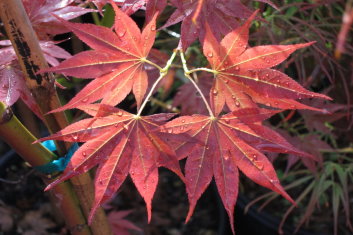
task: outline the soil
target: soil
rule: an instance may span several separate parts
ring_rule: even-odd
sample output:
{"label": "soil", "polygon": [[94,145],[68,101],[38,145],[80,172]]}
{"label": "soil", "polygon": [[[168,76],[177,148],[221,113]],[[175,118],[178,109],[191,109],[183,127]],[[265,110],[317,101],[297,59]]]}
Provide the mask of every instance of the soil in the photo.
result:
{"label": "soil", "polygon": [[[144,201],[138,193],[131,180],[127,179],[122,187],[113,200],[104,206],[107,212],[118,211],[133,210],[125,219],[129,220],[143,230],[140,232],[130,230],[130,233],[134,235],[150,234],[157,235],[179,235],[186,234],[205,235],[230,234],[229,221],[216,192],[213,183],[209,187],[198,203],[194,214],[189,222],[185,225],[185,220],[188,210],[188,202],[185,187],[176,175],[164,169],[160,169],[160,178],[158,187],[153,200],[153,211],[151,223],[147,224],[147,215]],[[11,157],[0,166],[0,178],[7,182],[0,182],[0,235],[12,235],[23,234],[27,235],[64,234],[69,234],[55,210],[51,205],[48,193],[42,191],[46,187],[40,178],[40,174],[35,171],[29,166],[23,162],[21,158],[12,151]]]}

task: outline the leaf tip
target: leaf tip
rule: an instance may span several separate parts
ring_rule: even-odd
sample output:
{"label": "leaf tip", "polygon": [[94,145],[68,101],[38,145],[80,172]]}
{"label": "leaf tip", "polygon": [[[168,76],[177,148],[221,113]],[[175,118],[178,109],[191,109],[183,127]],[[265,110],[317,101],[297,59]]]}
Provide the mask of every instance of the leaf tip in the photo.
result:
{"label": "leaf tip", "polygon": [[187,216],[185,220],[185,224],[189,222],[191,217],[192,216],[196,205],[195,204],[195,203],[190,202],[189,210]]}

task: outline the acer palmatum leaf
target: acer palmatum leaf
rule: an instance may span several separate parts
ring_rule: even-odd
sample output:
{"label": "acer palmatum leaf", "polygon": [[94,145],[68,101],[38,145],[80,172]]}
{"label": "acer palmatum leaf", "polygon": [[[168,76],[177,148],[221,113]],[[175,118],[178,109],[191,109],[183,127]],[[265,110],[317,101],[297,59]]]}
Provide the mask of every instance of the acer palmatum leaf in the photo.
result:
{"label": "acer palmatum leaf", "polygon": [[[181,39],[182,47],[185,51],[190,44],[198,38],[199,38],[201,42],[205,35],[205,24],[209,24],[211,27],[214,34],[218,40],[227,33],[239,26],[239,19],[243,19],[247,18],[251,15],[252,11],[242,4],[240,0],[205,0],[201,1],[189,0],[171,0],[172,6],[178,7],[162,28],[168,27],[182,21],[181,30]],[[272,1],[262,1],[270,4]],[[271,6],[275,7],[272,3]]]}
{"label": "acer palmatum leaf", "polygon": [[156,31],[155,21],[158,13],[158,10],[154,16],[141,33],[136,23],[113,3],[113,6],[116,14],[115,21],[115,33],[108,28],[91,24],[85,24],[73,23],[62,21],[63,24],[70,29],[83,41],[93,49],[92,51],[86,51],[79,53],[55,67],[40,71],[43,72],[56,72],[80,78],[96,78],[84,88],[67,104],[51,112],[57,112],[76,107],[102,99],[102,104],[115,105],[119,103],[132,91],[135,96],[138,108],[139,107],[146,92],[148,85],[148,81],[147,74],[144,67],[144,63],[154,42]]}
{"label": "acer palmatum leaf", "polygon": [[[142,8],[143,9],[145,5],[148,0],[114,0],[115,3],[119,6],[121,6],[122,12],[123,10],[126,14],[130,15],[134,13],[138,10]],[[101,13],[102,13],[102,8],[111,1],[109,0],[88,0],[88,2],[93,2]]]}
{"label": "acer palmatum leaf", "polygon": [[277,133],[261,124],[262,121],[277,113],[277,111],[262,109],[242,109],[217,118],[202,115],[184,116],[175,119],[162,126],[161,130],[168,133],[179,134],[188,134],[190,138],[186,138],[175,145],[175,151],[180,159],[187,157],[185,169],[185,177],[186,187],[190,204],[189,212],[186,220],[189,220],[194,210],[196,203],[214,177],[220,196],[229,216],[231,223],[233,232],[234,232],[233,221],[233,214],[238,192],[238,169],[255,182],[280,194],[293,203],[293,201],[280,184],[275,171],[271,163],[261,150],[290,153],[312,158],[312,156],[296,149]]}
{"label": "acer palmatum leaf", "polygon": [[142,230],[130,221],[124,218],[125,217],[129,215],[132,211],[133,210],[125,210],[123,211],[113,211],[108,214],[108,219],[110,223],[112,226],[113,233],[117,235],[130,235],[129,231],[127,230],[133,230],[137,231],[142,232]]}
{"label": "acer palmatum leaf", "polygon": [[[39,118],[43,118],[39,108],[36,102],[32,96],[30,91],[26,84],[24,76],[20,68],[15,51],[11,44],[10,40],[0,40],[0,46],[5,46],[0,49],[0,101],[4,102],[5,106],[11,106],[20,98]],[[45,58],[49,64],[54,65],[59,64],[58,58],[69,58],[72,56],[63,49],[55,45],[55,42],[51,41],[40,41],[39,44],[43,52]]]}
{"label": "acer palmatum leaf", "polygon": [[[212,89],[211,102],[217,116],[221,112],[225,104],[232,110],[242,108],[242,98],[236,95],[241,91],[254,98],[256,102],[276,108],[285,109],[299,109],[306,108],[318,110],[296,102],[295,99],[312,98],[316,98],[331,99],[323,94],[318,94],[307,90],[288,76],[277,70],[271,69],[273,67],[284,61],[289,55],[298,49],[306,47],[312,44],[313,42],[291,45],[271,45],[251,47],[247,45],[249,34],[249,27],[257,12],[255,12],[243,25],[229,33],[219,43],[206,23],[206,35],[203,44],[203,52],[214,71],[215,77]],[[276,99],[283,99],[279,102],[274,100]]]}
{"label": "acer palmatum leaf", "polygon": [[89,12],[92,12],[96,10],[83,8],[79,6],[75,6],[71,5],[76,1],[74,0],[22,0],[27,13],[33,27],[40,39],[47,39],[47,34],[54,35],[64,33],[70,31],[51,14],[55,14],[63,19],[68,20],[73,19]]}
{"label": "acer palmatum leaf", "polygon": [[156,129],[162,124],[176,114],[158,114],[144,117],[140,117],[111,106],[96,104],[79,107],[88,114],[95,116],[98,112],[106,112],[98,118],[95,117],[79,121],[48,137],[42,139],[39,141],[50,140],[48,139],[72,142],[85,142],[74,154],[68,166],[58,180],[47,186],[47,190],[64,181],[74,176],[87,171],[93,167],[99,165],[95,181],[95,200],[90,213],[89,220],[91,222],[96,209],[102,204],[110,199],[119,188],[129,173],[138,190],[144,199],[146,203],[148,214],[148,222],[151,218],[151,203],[158,181],[158,167],[163,166],[173,171],[183,179],[178,161],[173,150],[162,138],[160,132],[151,132],[152,129]]}
{"label": "acer palmatum leaf", "polygon": [[[186,115],[199,114],[203,114],[207,115],[208,112],[199,93],[198,93],[193,84],[189,82],[184,84],[178,88],[178,91],[173,100],[173,106],[178,107],[176,106],[181,106],[181,114]],[[204,72],[205,73],[201,73],[196,82],[198,86],[205,96],[206,100],[209,98],[208,94],[211,88],[212,84],[212,74]],[[187,100],[189,102],[184,102]]]}

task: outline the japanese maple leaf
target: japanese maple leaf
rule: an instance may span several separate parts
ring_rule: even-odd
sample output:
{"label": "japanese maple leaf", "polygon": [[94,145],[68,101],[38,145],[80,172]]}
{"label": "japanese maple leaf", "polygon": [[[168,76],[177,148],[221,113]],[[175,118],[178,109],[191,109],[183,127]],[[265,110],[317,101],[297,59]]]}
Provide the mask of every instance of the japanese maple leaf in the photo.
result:
{"label": "japanese maple leaf", "polygon": [[[145,5],[148,0],[114,0],[115,3],[119,6],[121,6],[122,12],[123,10],[126,14],[130,15],[134,13],[145,6]],[[96,6],[101,13],[103,7],[107,4],[108,4],[110,0],[90,0],[87,2],[93,2]]]}
{"label": "japanese maple leaf", "polygon": [[[0,49],[0,101],[4,102],[6,106],[12,106],[20,97],[24,102],[38,117],[42,118],[39,108],[25,83],[25,79],[18,63],[16,54],[9,40],[0,40],[0,45],[5,47]],[[59,62],[57,58],[69,58],[72,56],[63,49],[55,45],[55,43],[51,41],[40,41],[40,46],[48,63],[52,65],[58,65]]]}
{"label": "japanese maple leaf", "polygon": [[229,216],[233,232],[234,232],[233,221],[233,216],[234,206],[236,202],[238,191],[239,170],[253,181],[282,195],[291,202],[293,201],[280,184],[275,171],[272,165],[268,159],[261,151],[277,152],[284,152],[313,157],[296,149],[288,143],[285,139],[275,132],[260,123],[277,112],[264,109],[242,109],[219,117],[213,117],[201,115],[183,116],[173,120],[161,127],[164,132],[178,134],[188,134],[190,138],[178,143],[175,147],[179,159],[187,157],[185,168],[185,178],[186,188],[190,204],[190,208],[187,218],[188,221],[194,210],[196,203],[211,181],[214,176],[220,196]]}
{"label": "japanese maple leaf", "polygon": [[113,233],[117,235],[130,235],[129,230],[133,230],[137,231],[142,232],[142,230],[130,221],[124,218],[132,212],[131,210],[126,210],[122,211],[113,211],[108,214],[108,219],[110,223],[112,226]]}
{"label": "japanese maple leaf", "polygon": [[317,161],[313,161],[312,159],[304,158],[299,159],[298,156],[292,155],[294,154],[289,154],[287,158],[288,158],[287,164],[285,172],[288,172],[294,164],[298,162],[300,160],[305,166],[307,168],[314,173],[317,173],[317,165],[322,166],[323,162],[323,153],[320,151],[324,149],[327,150],[333,150],[333,149],[329,144],[322,140],[320,138],[318,135],[307,135],[301,138],[298,136],[291,136],[286,132],[282,130],[282,135],[289,141],[294,145],[299,146],[305,151],[311,154],[316,157]]}
{"label": "japanese maple leaf", "polygon": [[59,20],[52,15],[52,13],[66,20],[69,20],[90,12],[95,11],[91,9],[87,9],[77,6],[71,6],[76,0],[22,0],[25,8],[33,27],[37,34],[41,38],[46,38],[46,34],[54,35],[67,32],[69,31]]}
{"label": "japanese maple leaf", "polygon": [[65,26],[69,28],[83,41],[94,50],[79,53],[55,67],[49,69],[43,70],[44,72],[51,71],[73,76],[80,78],[96,78],[80,91],[69,103],[53,111],[60,111],[76,107],[102,99],[102,103],[115,106],[119,103],[132,91],[136,99],[137,105],[139,107],[146,92],[148,85],[148,81],[144,63],[154,42],[156,31],[155,21],[159,11],[156,11],[154,16],[141,33],[136,23],[112,2],[116,15],[115,20],[115,33],[108,28],[91,24],[70,23],[65,21],[61,21]]}
{"label": "japanese maple leaf", "polygon": [[[105,105],[95,104],[79,107],[85,112],[95,117],[82,120],[70,125],[57,133],[48,137],[40,139],[41,141],[50,139],[55,140],[61,140],[71,142],[85,142],[74,154],[68,166],[60,177],[46,188],[49,189],[61,182],[79,174],[86,172],[96,165],[99,165],[96,175],[95,182],[95,200],[88,220],[91,221],[96,210],[99,206],[109,200],[119,188],[129,173],[138,190],[146,202],[149,222],[151,218],[151,203],[158,181],[158,167],[162,166],[171,170],[183,178],[174,150],[162,139],[161,133],[157,132],[151,132],[152,129],[156,129],[167,120],[174,116],[174,114],[159,114],[143,117],[134,115],[114,107]],[[100,116],[96,117],[99,109]]]}
{"label": "japanese maple leaf", "polygon": [[[205,34],[205,24],[207,23],[211,28],[214,35],[220,40],[222,36],[223,36],[234,29],[239,26],[239,19],[247,18],[251,15],[252,11],[242,4],[240,0],[171,0],[172,6],[178,7],[162,28],[165,28],[182,21],[181,30],[181,42],[184,50],[194,41],[199,37],[201,42]],[[265,2],[275,7],[270,1],[259,1]]]}
{"label": "japanese maple leaf", "polygon": [[248,106],[242,103],[244,99],[240,95],[240,91],[254,98],[255,102],[276,108],[299,109],[309,107],[296,101],[296,99],[311,98],[318,97],[316,98],[331,99],[324,95],[308,91],[299,84],[283,73],[277,70],[271,69],[286,59],[292,53],[298,49],[311,45],[313,42],[301,44],[289,45],[271,45],[251,47],[247,46],[249,34],[249,27],[257,12],[255,12],[242,26],[234,30],[225,36],[219,44],[217,40],[212,33],[210,27],[206,24],[206,34],[203,45],[203,53],[207,58],[214,72],[214,82],[211,91],[211,103],[215,111],[216,115],[221,112],[225,104],[232,110]]}
{"label": "japanese maple leaf", "polygon": [[[181,106],[181,114],[185,115],[198,114],[207,114],[207,110],[200,95],[195,88],[193,84],[189,82],[184,84],[178,88],[178,91],[173,100],[173,106]],[[200,89],[208,100],[209,97],[208,94],[212,86],[212,74],[208,73],[201,73],[197,80],[197,84]]]}
{"label": "japanese maple leaf", "polygon": [[[152,48],[149,54],[148,59],[161,67],[165,66],[166,60],[167,62],[170,56],[167,54],[159,50],[155,49]],[[161,82],[159,82],[154,92],[158,92],[158,88],[163,88],[163,92],[168,92],[171,88],[173,84],[174,80],[175,70],[172,68],[170,68],[165,76]],[[159,69],[151,65],[146,65],[145,68],[147,72],[148,76],[149,85],[147,90],[151,89],[151,88],[156,81],[160,75],[160,73]]]}

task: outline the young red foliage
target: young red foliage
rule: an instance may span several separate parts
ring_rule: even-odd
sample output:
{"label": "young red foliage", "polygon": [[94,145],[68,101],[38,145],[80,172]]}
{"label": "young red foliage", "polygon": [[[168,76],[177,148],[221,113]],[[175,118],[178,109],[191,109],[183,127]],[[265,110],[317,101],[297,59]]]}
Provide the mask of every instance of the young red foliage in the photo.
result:
{"label": "young red foliage", "polygon": [[[125,12],[126,14],[130,15],[134,13],[138,10],[144,7],[144,6],[148,0],[114,0],[115,3],[119,6],[121,6],[121,10]],[[88,2],[93,2],[101,13],[102,13],[102,9],[105,5],[109,3],[110,0],[88,0]]]}
{"label": "young red foliage", "polygon": [[[0,49],[0,57],[1,55],[0,64],[0,101],[4,102],[4,104],[8,106],[12,106],[19,98],[40,118],[42,118],[39,108],[26,85],[24,77],[19,65],[14,48],[11,46],[11,42],[7,40],[0,41],[0,46],[5,46]],[[63,49],[55,45],[55,43],[51,41],[41,41],[40,46],[46,59],[48,63],[54,66],[59,64],[58,58],[66,59],[71,57],[71,55]]]}
{"label": "young red foliage", "polygon": [[[173,106],[181,106],[181,115],[203,114],[207,115],[207,110],[204,104],[202,99],[195,88],[191,82],[183,84],[179,89],[178,87],[178,91],[173,100]],[[207,99],[209,98],[208,94],[211,88],[212,84],[212,74],[208,73],[201,73],[197,80],[197,84]],[[184,102],[187,100],[189,102]]]}
{"label": "young red foliage", "polygon": [[109,213],[108,218],[109,221],[112,226],[113,233],[119,235],[130,235],[129,230],[133,230],[137,231],[142,232],[142,230],[130,221],[126,219],[123,218],[127,216],[133,211],[129,210],[125,210],[123,211],[113,211]]}
{"label": "young red foliage", "polygon": [[89,218],[90,223],[97,208],[110,199],[123,183],[129,173],[132,179],[139,192],[145,200],[148,212],[148,219],[150,222],[151,216],[151,203],[158,181],[158,167],[163,166],[173,171],[183,179],[183,177],[174,151],[163,139],[159,132],[151,132],[152,129],[156,129],[166,121],[173,117],[176,114],[159,114],[143,117],[137,116],[111,106],[96,104],[80,106],[80,109],[93,116],[97,115],[99,110],[100,118],[95,117],[81,120],[46,138],[42,138],[40,141],[51,139],[72,142],[86,142],[74,154],[68,166],[59,179],[50,184],[46,189],[47,190],[64,181],[76,175],[86,172],[96,165],[99,165],[95,181],[95,200]]}
{"label": "young red foliage", "polygon": [[83,89],[67,104],[60,108],[52,111],[56,112],[78,107],[80,105],[94,102],[102,98],[102,104],[116,105],[122,101],[132,90],[137,102],[139,108],[148,86],[148,80],[146,71],[144,67],[144,63],[153,45],[156,33],[156,18],[159,12],[155,10],[155,14],[147,24],[142,32],[133,20],[123,12],[113,3],[113,6],[116,14],[115,21],[115,33],[105,27],[88,24],[71,23],[62,21],[65,26],[73,31],[77,36],[94,50],[79,53],[55,67],[44,70],[41,72],[59,72],[66,75],[75,76],[79,78],[96,78]]}
{"label": "young red foliage", "polygon": [[173,120],[161,127],[162,131],[175,134],[185,133],[191,138],[186,138],[175,145],[175,150],[179,159],[187,157],[185,169],[185,180],[190,206],[189,212],[186,220],[189,220],[194,210],[196,203],[211,181],[214,176],[220,196],[229,216],[233,233],[234,231],[233,218],[234,206],[236,202],[238,191],[238,169],[255,182],[280,194],[293,203],[293,201],[280,184],[275,171],[271,163],[261,151],[280,152],[291,153],[311,158],[312,156],[298,150],[288,143],[285,139],[275,132],[261,124],[263,120],[268,118],[276,113],[276,111],[263,109],[242,109],[217,118],[202,115],[184,116]]}
{"label": "young red foliage", "polygon": [[[263,153],[265,151],[295,154],[316,160],[313,156],[297,150],[282,137],[268,127],[262,125],[262,121],[284,109],[304,109],[319,110],[297,102],[296,99],[316,97],[326,99],[330,97],[308,91],[286,75],[272,68],[283,61],[296,50],[307,46],[312,43],[289,45],[273,45],[252,47],[248,47],[249,27],[256,14],[251,12],[237,0],[225,1],[204,0],[200,1],[170,1],[178,8],[164,27],[183,20],[181,41],[184,49],[197,37],[201,39],[204,54],[211,65],[211,69],[198,68],[194,71],[204,70],[211,71],[210,76],[201,76],[198,89],[202,94],[189,91],[193,81],[183,87],[183,99],[204,101],[204,91],[209,94],[211,107],[199,112],[209,111],[210,115],[183,116],[166,123],[174,114],[158,114],[144,117],[140,116],[143,100],[149,85],[155,88],[159,85],[148,81],[148,73],[150,81],[154,81],[157,73],[165,76],[171,62],[162,70],[161,60],[167,60],[161,52],[154,51],[150,53],[156,34],[156,19],[166,5],[166,0],[133,1],[146,3],[146,23],[142,33],[136,23],[111,0],[116,15],[114,28],[115,32],[107,28],[90,24],[77,24],[60,20],[68,28],[94,50],[82,52],[56,66],[41,72],[53,71],[81,78],[95,78],[72,99],[69,103],[53,112],[74,108],[79,108],[93,117],[76,122],[57,133],[41,140],[51,139],[72,142],[85,142],[73,156],[69,165],[60,177],[46,188],[49,189],[61,182],[99,165],[95,181],[95,200],[89,219],[90,223],[97,208],[112,197],[129,174],[146,203],[149,221],[151,217],[151,204],[158,180],[158,167],[162,166],[171,170],[184,179],[178,164],[179,160],[187,157],[185,169],[186,176],[185,181],[190,204],[190,208],[187,218],[189,220],[200,197],[214,177],[219,192],[230,219],[233,231],[233,214],[238,192],[239,170],[255,182],[276,192],[293,202],[281,186],[271,163]],[[132,90],[139,111],[137,116],[114,107],[122,101]],[[237,18],[242,18],[251,16],[243,25],[237,28],[238,24]],[[185,101],[178,99],[173,102],[187,108]],[[226,110],[232,111],[225,115],[219,115]],[[268,107],[268,109],[259,108],[258,104]],[[100,100],[100,104],[88,104]],[[184,71],[187,77],[192,72]],[[125,5],[130,1],[119,1]]]}
{"label": "young red foliage", "polygon": [[[252,11],[242,4],[240,0],[205,0],[201,1],[189,0],[171,0],[172,6],[178,7],[163,27],[164,28],[168,27],[182,21],[181,30],[181,39],[182,47],[185,51],[198,37],[201,42],[205,35],[205,26],[206,24],[210,25],[213,33],[218,40],[227,33],[239,26],[238,20],[241,19],[247,18],[251,15]],[[275,7],[271,2],[265,0],[265,2]]]}
{"label": "young red foliage", "polygon": [[203,53],[207,58],[214,72],[214,83],[211,92],[211,104],[217,116],[222,111],[225,104],[232,110],[249,107],[248,100],[244,98],[240,92],[246,94],[254,99],[254,101],[271,107],[283,109],[314,109],[299,103],[294,99],[311,98],[317,98],[330,99],[329,97],[306,90],[299,84],[278,70],[270,69],[282,62],[292,53],[296,50],[310,45],[314,42],[292,45],[273,45],[250,47],[247,44],[249,36],[249,27],[257,12],[255,12],[245,23],[225,36],[219,44],[208,25],[206,25],[206,35],[203,44]]}
{"label": "young red foliage", "polygon": [[73,19],[89,12],[95,11],[91,9],[87,9],[77,6],[71,6],[76,1],[74,0],[22,0],[25,8],[33,27],[37,34],[41,39],[46,38],[47,34],[52,35],[68,32],[69,30],[57,19],[51,14],[54,14],[64,19],[67,20]]}

